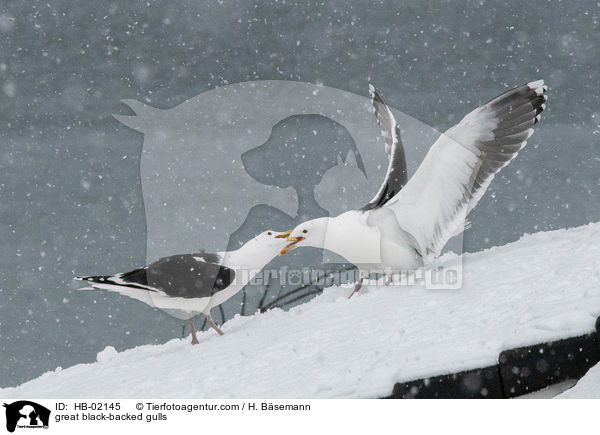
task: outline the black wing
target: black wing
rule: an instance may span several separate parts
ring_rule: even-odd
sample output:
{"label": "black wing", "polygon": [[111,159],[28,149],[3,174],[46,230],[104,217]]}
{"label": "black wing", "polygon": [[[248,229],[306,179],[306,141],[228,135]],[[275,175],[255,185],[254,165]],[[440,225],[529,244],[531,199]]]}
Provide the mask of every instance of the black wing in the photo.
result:
{"label": "black wing", "polygon": [[236,271],[220,264],[218,256],[214,254],[199,253],[178,255],[162,258],[146,267],[111,276],[92,276],[77,278],[91,283],[110,284],[151,291],[157,291],[172,297],[195,298],[210,297],[215,293],[227,287],[234,281]]}
{"label": "black wing", "polygon": [[379,190],[370,202],[361,209],[365,211],[381,207],[400,191],[407,182],[407,173],[405,153],[401,139],[399,127],[390,109],[386,104],[378,91],[371,85],[369,85],[370,94],[378,125],[382,128],[382,135],[385,141],[385,149],[389,156],[389,163],[386,176]]}

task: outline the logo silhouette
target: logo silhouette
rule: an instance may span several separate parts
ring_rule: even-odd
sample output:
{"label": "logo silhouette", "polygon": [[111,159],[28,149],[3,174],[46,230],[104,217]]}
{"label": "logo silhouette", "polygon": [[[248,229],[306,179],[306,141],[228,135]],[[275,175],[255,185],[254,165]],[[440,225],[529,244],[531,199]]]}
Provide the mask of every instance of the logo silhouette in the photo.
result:
{"label": "logo silhouette", "polygon": [[6,409],[6,427],[9,432],[14,432],[16,427],[33,428],[40,427],[47,428],[49,424],[50,410],[34,402],[22,400],[24,401],[17,401],[10,404],[2,404]]}

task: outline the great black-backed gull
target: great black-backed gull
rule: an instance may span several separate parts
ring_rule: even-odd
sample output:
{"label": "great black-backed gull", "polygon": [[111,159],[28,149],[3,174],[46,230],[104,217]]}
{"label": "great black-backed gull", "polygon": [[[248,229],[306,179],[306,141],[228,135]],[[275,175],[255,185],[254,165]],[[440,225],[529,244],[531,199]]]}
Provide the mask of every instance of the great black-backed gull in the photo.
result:
{"label": "great black-backed gull", "polygon": [[85,276],[76,278],[92,285],[81,290],[98,289],[112,291],[141,301],[151,306],[167,310],[177,310],[185,313],[192,333],[192,344],[198,344],[193,318],[200,313],[206,316],[208,324],[221,335],[224,334],[209,314],[211,309],[221,304],[236,294],[268,263],[276,256],[288,242],[284,239],[290,232],[284,232],[280,238],[275,237],[279,232],[265,231],[236,250],[216,253],[200,253],[176,255],[163,258],[144,267],[127,272],[109,276]]}
{"label": "great black-backed gull", "polygon": [[480,199],[496,174],[513,159],[526,144],[526,140],[533,134],[533,127],[540,119],[540,114],[545,108],[547,88],[542,79],[509,90],[466,115],[459,123],[448,130],[433,144],[417,171],[406,184],[406,167],[399,129],[391,111],[376,90],[371,85],[370,90],[378,121],[381,126],[391,158],[386,177],[377,195],[362,209],[349,211],[337,216],[314,219],[298,225],[286,239],[290,242],[281,254],[300,246],[318,247],[335,252],[357,266],[361,273],[352,295],[360,289],[364,277],[372,270],[413,270],[422,266],[425,260],[437,257],[449,239],[463,231],[466,217]]}

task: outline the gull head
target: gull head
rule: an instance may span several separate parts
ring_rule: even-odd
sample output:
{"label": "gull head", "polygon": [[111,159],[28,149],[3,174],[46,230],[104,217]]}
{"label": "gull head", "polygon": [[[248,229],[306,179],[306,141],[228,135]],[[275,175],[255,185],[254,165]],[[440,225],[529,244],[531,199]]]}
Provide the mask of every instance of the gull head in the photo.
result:
{"label": "gull head", "polygon": [[264,251],[267,251],[276,253],[284,249],[288,242],[287,240],[282,240],[282,238],[276,237],[280,234],[280,231],[266,230],[250,240],[247,244]]}
{"label": "gull head", "polygon": [[299,246],[323,248],[324,247],[327,230],[329,223],[329,217],[324,217],[315,219],[302,223],[292,230],[287,231],[276,236],[276,238],[285,239],[288,243],[280,252],[281,256]]}

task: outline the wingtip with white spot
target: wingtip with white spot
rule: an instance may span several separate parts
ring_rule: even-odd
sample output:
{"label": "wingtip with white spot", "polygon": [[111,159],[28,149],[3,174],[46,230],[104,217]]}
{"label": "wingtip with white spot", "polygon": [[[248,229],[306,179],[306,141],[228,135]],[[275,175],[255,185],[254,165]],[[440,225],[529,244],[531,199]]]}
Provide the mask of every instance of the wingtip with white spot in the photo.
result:
{"label": "wingtip with white spot", "polygon": [[527,86],[531,89],[535,91],[537,95],[542,95],[548,89],[544,82],[545,81],[541,79],[539,80],[533,81],[528,83]]}

